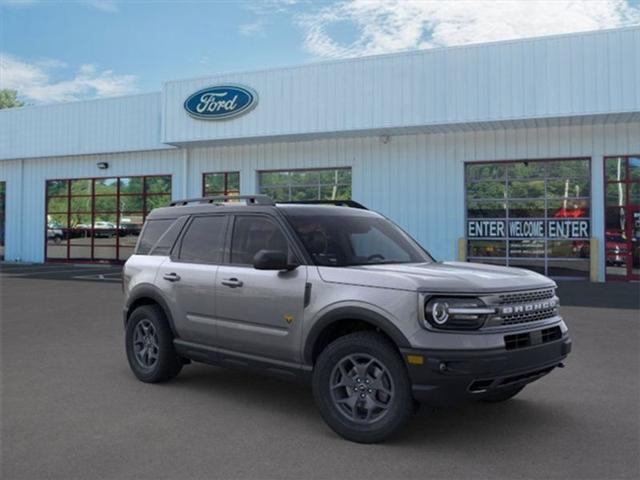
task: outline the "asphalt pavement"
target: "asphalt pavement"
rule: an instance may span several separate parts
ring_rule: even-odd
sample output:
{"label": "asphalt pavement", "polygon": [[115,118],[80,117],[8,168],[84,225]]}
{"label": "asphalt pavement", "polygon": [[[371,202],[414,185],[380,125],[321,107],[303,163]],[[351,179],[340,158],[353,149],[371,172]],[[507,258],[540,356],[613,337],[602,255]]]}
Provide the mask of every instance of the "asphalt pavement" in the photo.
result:
{"label": "asphalt pavement", "polygon": [[[188,365],[174,381],[156,386],[139,383],[130,372],[124,355],[120,287],[113,281],[91,278],[81,283],[72,272],[65,281],[59,276],[12,274],[0,269],[0,296],[2,364],[1,423],[2,479],[176,479],[253,478],[317,479],[544,478],[607,479],[640,477],[640,313],[632,301],[625,309],[615,298],[638,295],[637,285],[619,284],[612,299],[607,287],[587,291],[567,300],[562,310],[573,336],[574,350],[567,363],[505,404],[475,404],[453,409],[422,409],[405,432],[383,445],[358,445],[339,438],[322,422],[307,386],[201,365]],[[601,300],[592,304],[600,291]]]}

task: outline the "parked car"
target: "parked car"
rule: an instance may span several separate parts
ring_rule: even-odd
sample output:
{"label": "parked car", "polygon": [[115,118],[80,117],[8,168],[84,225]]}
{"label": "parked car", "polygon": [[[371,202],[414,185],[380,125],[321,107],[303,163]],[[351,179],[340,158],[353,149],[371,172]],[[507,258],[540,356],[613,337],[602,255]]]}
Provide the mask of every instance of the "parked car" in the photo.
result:
{"label": "parked car", "polygon": [[117,228],[115,224],[110,222],[104,221],[95,221],[93,229],[94,235],[97,239],[99,237],[110,238],[115,237],[117,232]]}
{"label": "parked car", "polygon": [[52,241],[56,244],[60,244],[62,241],[64,236],[63,231],[56,223],[49,222],[47,225],[47,240]]}
{"label": "parked car", "polygon": [[125,345],[129,366],[140,381],[154,383],[173,379],[191,361],[231,367],[241,367],[310,382],[319,412],[333,430],[349,440],[367,443],[383,441],[408,423],[420,404],[447,405],[468,401],[503,402],[515,396],[527,385],[561,366],[572,348],[567,328],[560,315],[555,282],[529,270],[460,262],[439,262],[390,220],[351,201],[305,204],[275,203],[267,196],[232,197],[247,203],[225,203],[230,197],[178,201],[150,212],[134,254],[126,262],[123,274]]}
{"label": "parked car", "polygon": [[132,235],[136,236],[140,235],[141,229],[141,225],[135,222],[129,218],[120,218],[120,224],[118,230],[120,236],[125,236]]}

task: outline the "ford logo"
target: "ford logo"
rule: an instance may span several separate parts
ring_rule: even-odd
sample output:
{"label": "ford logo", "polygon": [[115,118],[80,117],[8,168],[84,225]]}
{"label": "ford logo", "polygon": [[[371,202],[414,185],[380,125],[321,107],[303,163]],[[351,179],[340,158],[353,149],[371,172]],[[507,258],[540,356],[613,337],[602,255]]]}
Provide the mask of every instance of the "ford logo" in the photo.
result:
{"label": "ford logo", "polygon": [[188,114],[195,118],[209,120],[219,120],[232,118],[246,113],[256,106],[258,99],[256,92],[247,87],[235,85],[224,85],[222,86],[213,86],[198,91],[188,97],[184,103],[184,107]]}

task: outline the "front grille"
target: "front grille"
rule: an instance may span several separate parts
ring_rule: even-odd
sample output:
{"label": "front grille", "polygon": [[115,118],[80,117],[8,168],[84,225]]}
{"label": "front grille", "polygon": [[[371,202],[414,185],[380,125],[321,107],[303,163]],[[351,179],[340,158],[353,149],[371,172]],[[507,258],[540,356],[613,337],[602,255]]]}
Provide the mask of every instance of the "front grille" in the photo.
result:
{"label": "front grille", "polygon": [[511,325],[524,323],[537,321],[542,320],[553,317],[556,313],[557,309],[553,307],[548,309],[542,310],[536,312],[522,313],[510,315],[505,315],[503,318],[503,325]]}
{"label": "front grille", "polygon": [[562,332],[559,326],[556,326],[536,331],[516,334],[506,335],[504,336],[505,346],[506,350],[511,350],[528,347],[532,345],[542,344],[557,340],[562,337]]}
{"label": "front grille", "polygon": [[541,300],[552,299],[555,295],[554,288],[538,290],[531,291],[510,293],[501,294],[498,296],[500,305],[528,303]]}
{"label": "front grille", "polygon": [[[543,320],[554,317],[558,312],[555,299],[555,288],[553,288],[499,294],[489,300],[494,304],[498,306],[501,312],[501,316],[495,318],[495,320],[489,322],[488,326],[513,325]],[[546,308],[540,308],[545,301],[551,305]],[[526,311],[527,306],[531,307],[536,305],[536,308]],[[512,311],[509,313],[502,311],[508,309]]]}
{"label": "front grille", "polygon": [[552,341],[560,339],[563,335],[559,326],[554,327],[546,328],[541,331],[542,339],[542,343],[546,343]]}
{"label": "front grille", "polygon": [[508,335],[504,337],[506,350],[510,350],[527,347],[531,345],[531,338],[529,333],[524,333],[520,334]]}

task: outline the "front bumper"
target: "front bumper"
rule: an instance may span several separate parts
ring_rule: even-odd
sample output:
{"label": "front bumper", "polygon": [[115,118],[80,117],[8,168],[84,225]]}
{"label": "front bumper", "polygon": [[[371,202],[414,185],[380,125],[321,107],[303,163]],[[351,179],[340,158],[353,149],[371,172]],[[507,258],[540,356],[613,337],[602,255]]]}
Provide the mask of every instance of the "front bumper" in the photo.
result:
{"label": "front bumper", "polygon": [[[512,350],[504,348],[484,350],[426,350],[409,348],[401,350],[406,362],[412,385],[414,398],[420,402],[436,406],[450,405],[480,398],[489,393],[530,383],[540,378],[559,366],[571,351],[571,340],[566,331],[560,339],[550,342]],[[422,364],[414,363],[421,357]]]}

